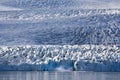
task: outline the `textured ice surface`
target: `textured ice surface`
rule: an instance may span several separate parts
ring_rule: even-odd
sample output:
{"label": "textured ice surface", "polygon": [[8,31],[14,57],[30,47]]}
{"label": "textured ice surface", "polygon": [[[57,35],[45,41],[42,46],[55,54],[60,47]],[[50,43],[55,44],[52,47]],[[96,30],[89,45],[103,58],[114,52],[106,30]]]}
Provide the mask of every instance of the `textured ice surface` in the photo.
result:
{"label": "textured ice surface", "polygon": [[43,71],[52,70],[60,70],[67,71],[71,70],[94,71],[120,71],[120,17],[119,0],[109,0],[111,1],[105,0],[1,0],[0,3],[0,46],[1,44],[0,51],[0,70],[39,70]]}
{"label": "textured ice surface", "polygon": [[104,9],[108,8],[106,9],[113,8],[120,8],[120,3],[119,5],[120,1],[118,0],[2,0],[1,2],[3,5],[15,7],[25,9],[36,9],[40,8],[38,9],[45,8],[50,8],[48,9],[57,8],[66,8],[73,7],[77,8],[90,9]]}
{"label": "textured ice surface", "polygon": [[35,10],[11,11],[1,11],[0,14],[0,44],[3,45],[20,45],[27,44],[31,45],[48,44],[56,44],[54,45],[66,44],[70,45],[71,43],[72,45],[79,44],[106,44],[104,45],[111,44],[120,44],[120,10],[118,9],[97,9],[93,10],[89,9],[84,10],[82,9],[75,9],[63,10],[60,9],[56,10],[52,10],[54,11],[48,10]]}
{"label": "textured ice surface", "polygon": [[[64,70],[66,71],[71,70],[92,71],[120,71],[120,51],[119,47],[120,41],[120,24],[119,17],[120,19],[119,9],[101,9],[89,10],[77,9],[63,10],[59,9],[54,11],[46,10],[36,10],[30,11],[32,10],[12,11],[1,11],[0,14],[0,45],[10,45],[8,46],[1,46],[0,49],[0,70],[39,70],[43,71],[52,70]],[[38,46],[31,46],[33,45],[40,45]],[[25,45],[23,46],[18,46],[20,45]],[[29,46],[24,46],[26,45],[31,45]],[[12,45],[16,45],[17,46],[12,46]]]}
{"label": "textured ice surface", "polygon": [[[79,9],[71,8],[69,9],[55,9],[49,10],[51,9],[46,9],[30,10],[22,10],[8,11],[10,10],[6,11],[0,11],[0,21],[5,20],[6,20],[7,23],[8,19],[10,21],[11,19],[11,22],[16,20],[19,21],[28,21],[28,20],[32,22],[32,21],[34,22],[38,22],[43,21],[48,19],[50,20],[57,19],[57,20],[72,18],[76,18],[78,17],[79,19],[84,18],[84,19],[88,18],[89,21],[89,18],[94,18],[95,16],[95,19],[102,17],[103,17],[103,19],[111,17],[110,18],[114,17],[113,18],[112,20],[114,20],[115,15],[116,17],[119,16],[120,12],[120,9]],[[68,22],[67,20],[66,22]],[[16,23],[15,21],[14,23]]]}
{"label": "textured ice surface", "polygon": [[52,70],[63,70],[61,69],[68,70],[74,70],[91,71],[120,71],[120,48],[119,46],[111,45],[107,46],[103,45],[73,45],[75,46],[69,45],[46,45],[32,46],[28,45],[26,46],[1,46],[0,49],[0,70],[39,70],[43,71]]}

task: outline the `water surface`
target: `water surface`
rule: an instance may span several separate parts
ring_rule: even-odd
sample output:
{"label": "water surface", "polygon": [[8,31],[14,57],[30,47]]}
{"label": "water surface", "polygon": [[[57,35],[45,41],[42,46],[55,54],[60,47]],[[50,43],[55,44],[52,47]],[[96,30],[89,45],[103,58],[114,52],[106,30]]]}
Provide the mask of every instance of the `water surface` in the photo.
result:
{"label": "water surface", "polygon": [[106,72],[72,72],[74,71],[68,72],[34,72],[30,71],[26,72],[27,71],[23,72],[25,71],[21,72],[17,72],[7,71],[5,72],[0,72],[0,80],[119,80],[120,78],[120,73],[116,73],[112,72],[114,73]]}

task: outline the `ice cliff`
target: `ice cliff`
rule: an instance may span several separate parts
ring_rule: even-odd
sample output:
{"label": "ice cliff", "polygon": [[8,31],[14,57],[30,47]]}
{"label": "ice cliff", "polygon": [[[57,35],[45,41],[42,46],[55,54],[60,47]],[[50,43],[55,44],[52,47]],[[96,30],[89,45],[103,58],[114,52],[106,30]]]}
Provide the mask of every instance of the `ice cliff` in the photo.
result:
{"label": "ice cliff", "polygon": [[1,46],[0,49],[0,70],[35,70],[46,71],[57,70],[61,67],[66,70],[72,70],[89,71],[120,71],[120,51],[120,47],[115,45],[111,45],[107,46],[103,45],[73,45],[75,46],[69,45],[41,45],[37,46],[37,45],[32,46],[28,45],[24,46],[20,45],[22,46]]}

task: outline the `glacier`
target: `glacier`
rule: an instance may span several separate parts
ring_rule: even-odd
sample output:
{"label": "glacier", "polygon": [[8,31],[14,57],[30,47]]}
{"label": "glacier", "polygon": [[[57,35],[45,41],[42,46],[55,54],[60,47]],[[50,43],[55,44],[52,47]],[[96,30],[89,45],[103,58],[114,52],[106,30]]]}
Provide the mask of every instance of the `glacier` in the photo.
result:
{"label": "glacier", "polygon": [[0,3],[0,71],[57,71],[103,71],[120,72],[120,17],[119,0],[100,0],[102,1],[96,0],[40,0],[1,0]]}
{"label": "glacier", "polygon": [[46,71],[62,70],[62,69],[70,71],[120,71],[120,46],[112,45],[107,46],[103,45],[33,45],[35,46],[27,45],[25,46],[23,45],[19,46],[0,46],[0,70],[23,70]]}
{"label": "glacier", "polygon": [[[37,10],[33,11],[27,10],[29,11],[2,11],[0,12],[1,16],[0,25],[0,45],[1,43],[0,52],[0,70],[3,71],[17,70],[21,70],[26,71],[24,70],[45,71],[55,71],[53,70],[62,71],[60,70],[67,71],[120,71],[119,53],[120,53],[119,45],[120,41],[120,29],[119,24],[120,26],[119,19],[119,9],[114,9],[86,10],[73,9],[69,10],[56,10],[51,12],[46,10],[46,14],[42,13],[44,10],[40,12],[40,11]],[[23,44],[25,45],[21,46],[19,46]],[[25,46],[28,45],[30,46]],[[33,46],[36,45],[38,46]]]}
{"label": "glacier", "polygon": [[82,9],[80,8],[85,9],[107,9],[120,8],[120,3],[119,5],[120,1],[118,0],[51,0],[53,1],[49,0],[1,0],[1,2],[0,2],[2,5],[9,6],[17,8],[27,9],[31,10],[30,9],[36,10],[34,9],[51,9],[56,8],[56,9],[60,8],[62,9],[69,8],[67,9],[72,8],[77,8]]}
{"label": "glacier", "polygon": [[1,11],[0,14],[0,44],[3,45],[21,45],[25,44],[32,45],[39,45],[43,44],[48,45],[46,44],[57,45],[74,45],[89,44],[93,44],[97,45],[101,44],[105,45],[114,44],[112,45],[119,44],[120,44],[120,21],[119,23],[120,15],[120,10],[118,9],[91,9],[75,9],[63,10],[59,9],[57,10],[52,11],[50,10],[33,10],[11,11]]}

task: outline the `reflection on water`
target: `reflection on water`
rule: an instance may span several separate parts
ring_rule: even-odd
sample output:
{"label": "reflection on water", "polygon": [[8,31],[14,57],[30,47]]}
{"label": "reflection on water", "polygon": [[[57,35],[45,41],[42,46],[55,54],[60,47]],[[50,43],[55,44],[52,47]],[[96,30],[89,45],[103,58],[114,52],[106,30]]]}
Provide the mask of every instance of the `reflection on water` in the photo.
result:
{"label": "reflection on water", "polygon": [[26,72],[22,71],[24,72],[14,72],[8,71],[10,72],[5,71],[7,72],[0,72],[0,80],[120,80],[120,73],[110,73],[106,72],[108,73],[96,72],[71,72],[73,71],[69,72],[31,72],[33,71]]}

